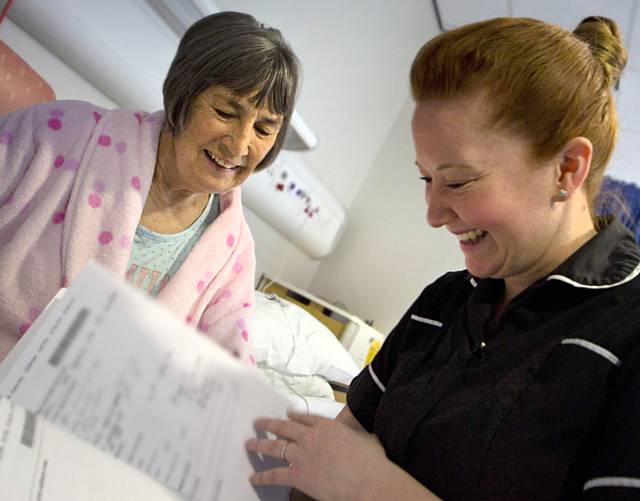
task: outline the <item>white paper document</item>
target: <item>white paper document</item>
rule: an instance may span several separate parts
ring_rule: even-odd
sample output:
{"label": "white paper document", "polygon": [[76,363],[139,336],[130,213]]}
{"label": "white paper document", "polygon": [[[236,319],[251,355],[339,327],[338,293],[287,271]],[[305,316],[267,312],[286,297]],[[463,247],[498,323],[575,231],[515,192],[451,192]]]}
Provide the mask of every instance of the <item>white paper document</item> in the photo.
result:
{"label": "white paper document", "polygon": [[4,501],[114,501],[138,501],[142,500],[165,501],[179,501],[179,496],[164,486],[127,465],[98,450],[80,439],[66,432],[18,406],[6,399],[0,399],[0,498]]}
{"label": "white paper document", "polygon": [[[60,427],[125,463],[131,465],[188,500],[224,500],[287,499],[284,488],[254,488],[247,481],[253,471],[274,466],[278,462],[246,453],[243,446],[246,439],[256,435],[252,422],[259,416],[284,417],[287,403],[251,369],[239,363],[213,342],[190,328],[159,304],[97,265],[90,263],[51,308],[36,332],[28,332],[16,347],[16,355],[0,366],[0,394],[34,415]],[[0,461],[0,480],[4,468]]]}

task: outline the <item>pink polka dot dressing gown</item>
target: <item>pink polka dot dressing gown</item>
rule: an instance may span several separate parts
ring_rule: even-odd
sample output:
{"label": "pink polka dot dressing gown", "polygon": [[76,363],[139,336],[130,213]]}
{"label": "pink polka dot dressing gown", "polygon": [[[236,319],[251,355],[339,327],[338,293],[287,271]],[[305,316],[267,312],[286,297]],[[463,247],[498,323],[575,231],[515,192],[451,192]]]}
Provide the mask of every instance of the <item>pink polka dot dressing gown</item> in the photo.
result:
{"label": "pink polka dot dressing gown", "polygon": [[[133,239],[153,176],[159,136],[164,120],[163,111],[149,114],[124,110],[107,110],[79,101],[57,101],[23,109],[0,117],[0,357],[1,361],[59,288],[67,285],[89,259],[97,260],[124,277]],[[253,240],[243,215],[239,188],[221,195],[221,213],[203,234],[181,267],[156,298],[170,309],[248,363],[253,363],[249,325],[252,306],[255,263]]]}

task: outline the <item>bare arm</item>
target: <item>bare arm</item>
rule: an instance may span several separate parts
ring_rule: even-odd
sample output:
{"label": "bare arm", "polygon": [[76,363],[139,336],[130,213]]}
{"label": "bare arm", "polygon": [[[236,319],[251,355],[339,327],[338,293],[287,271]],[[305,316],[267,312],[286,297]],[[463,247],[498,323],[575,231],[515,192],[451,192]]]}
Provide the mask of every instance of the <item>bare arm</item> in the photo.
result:
{"label": "bare arm", "polygon": [[346,425],[355,431],[363,433],[367,433],[358,420],[354,417],[349,408],[346,404],[345,405],[336,418],[336,421],[340,422]]}

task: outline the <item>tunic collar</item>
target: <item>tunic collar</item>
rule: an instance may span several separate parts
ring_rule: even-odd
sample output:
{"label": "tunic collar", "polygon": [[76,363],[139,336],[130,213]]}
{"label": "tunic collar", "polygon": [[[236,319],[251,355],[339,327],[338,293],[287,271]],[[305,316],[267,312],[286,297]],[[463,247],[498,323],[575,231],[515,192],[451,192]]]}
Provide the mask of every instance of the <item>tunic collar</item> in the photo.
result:
{"label": "tunic collar", "polygon": [[[634,236],[617,218],[607,217],[603,228],[549,275],[539,282],[560,281],[577,288],[592,289],[604,289],[621,285],[631,280],[640,274],[640,252]],[[499,293],[499,283],[503,283],[502,279],[479,279],[469,275],[469,282],[474,288],[481,284],[483,289],[494,294]]]}
{"label": "tunic collar", "polygon": [[578,288],[595,289],[604,289],[621,285],[635,278],[640,272],[640,253],[634,235],[617,219],[609,218],[605,227],[579,249],[546,278],[547,281],[556,280],[561,281]]}

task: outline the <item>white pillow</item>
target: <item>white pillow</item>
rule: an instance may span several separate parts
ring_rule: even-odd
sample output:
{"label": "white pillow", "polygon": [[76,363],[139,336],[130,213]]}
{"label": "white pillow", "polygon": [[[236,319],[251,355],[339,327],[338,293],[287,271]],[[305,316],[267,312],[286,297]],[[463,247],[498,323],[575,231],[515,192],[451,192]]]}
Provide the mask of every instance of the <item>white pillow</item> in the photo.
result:
{"label": "white pillow", "polygon": [[304,309],[277,296],[255,291],[255,310],[252,325],[252,339],[257,361],[275,370],[294,375],[320,375],[331,381],[335,381],[348,385],[360,370],[345,348],[328,328]]}

